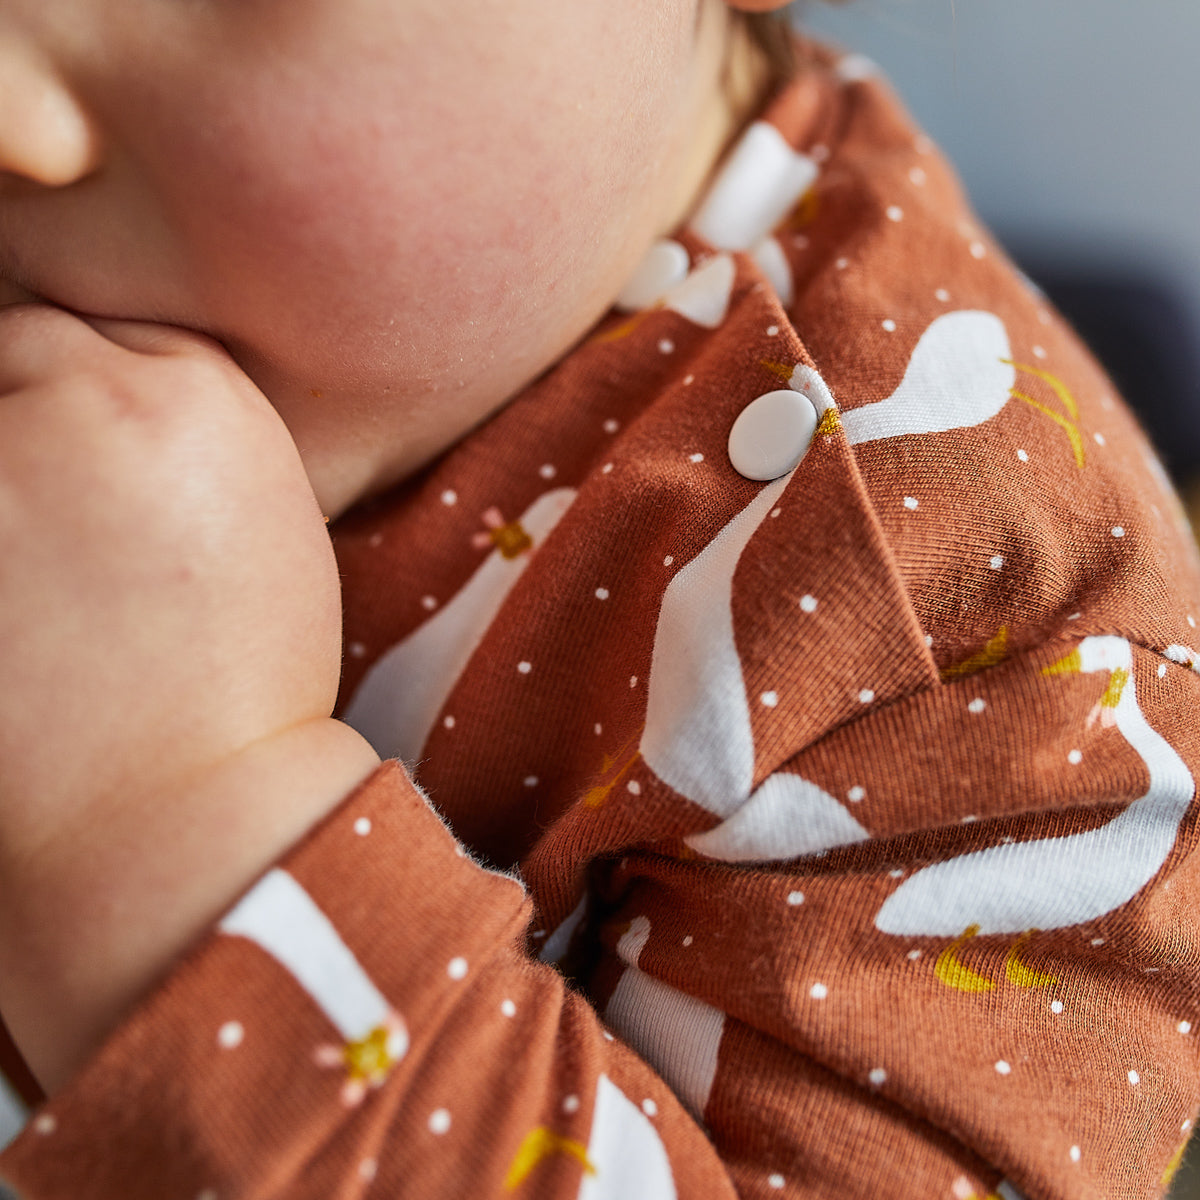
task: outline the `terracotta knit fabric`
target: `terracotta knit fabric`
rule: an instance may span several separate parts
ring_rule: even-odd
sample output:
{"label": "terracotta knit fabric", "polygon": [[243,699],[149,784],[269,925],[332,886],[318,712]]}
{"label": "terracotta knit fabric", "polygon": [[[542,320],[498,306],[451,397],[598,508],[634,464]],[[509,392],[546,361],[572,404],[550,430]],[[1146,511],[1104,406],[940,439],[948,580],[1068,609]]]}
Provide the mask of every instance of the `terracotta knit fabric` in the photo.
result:
{"label": "terracotta knit fabric", "polygon": [[[659,248],[617,311],[566,359],[415,481],[340,522],[335,538],[345,578],[347,655],[342,713],[401,765],[389,763],[236,904],[0,1158],[0,1174],[24,1198],[154,1200],[519,1197],[642,1200],[735,1197],[1149,1197],[1162,1190],[1199,1098],[1196,808],[1199,573],[1181,510],[1133,421],[1087,353],[977,225],[952,174],[863,61],[807,50],[805,71],[746,133],[690,228]],[[811,401],[817,430],[799,464],[774,482],[743,478],[726,455],[730,426],[756,396],[789,388]]]}

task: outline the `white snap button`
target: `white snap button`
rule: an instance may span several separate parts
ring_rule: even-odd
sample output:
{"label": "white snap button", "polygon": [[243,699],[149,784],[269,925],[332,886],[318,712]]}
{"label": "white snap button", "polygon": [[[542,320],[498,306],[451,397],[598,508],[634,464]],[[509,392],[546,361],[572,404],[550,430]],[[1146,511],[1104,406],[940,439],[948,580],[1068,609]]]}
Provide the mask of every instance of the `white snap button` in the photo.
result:
{"label": "white snap button", "polygon": [[785,475],[799,463],[808,449],[818,424],[817,411],[807,397],[791,389],[768,392],[756,398],[742,411],[731,428],[728,445],[729,458],[735,469],[746,478],[758,481],[769,481]]}
{"label": "white snap button", "polygon": [[640,311],[651,306],[668,291],[687,277],[690,267],[690,257],[685,247],[678,242],[670,239],[656,241],[631,278],[617,297],[615,304],[618,309],[631,312]]}

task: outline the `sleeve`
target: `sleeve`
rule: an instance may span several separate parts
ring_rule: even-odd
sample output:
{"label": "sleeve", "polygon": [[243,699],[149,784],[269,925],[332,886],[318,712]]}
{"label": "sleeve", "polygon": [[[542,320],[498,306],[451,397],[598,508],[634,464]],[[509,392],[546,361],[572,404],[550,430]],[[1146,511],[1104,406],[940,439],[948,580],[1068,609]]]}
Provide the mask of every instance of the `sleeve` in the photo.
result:
{"label": "sleeve", "polygon": [[0,1177],[23,1197],[234,1200],[374,1195],[422,1197],[449,1196],[721,1197],[734,1195],[716,1151],[659,1078],[615,1039],[553,969],[530,961],[523,948],[529,905],[518,880],[482,869],[467,857],[397,764],[391,762],[252,888],[104,1045],[77,1078],[41,1108],[0,1159]]}
{"label": "sleeve", "polygon": [[628,854],[613,871],[608,942],[617,952],[596,978],[605,1016],[703,1118],[742,1195],[1052,1198],[1159,1195],[1178,1165],[1200,1094],[1196,913],[1199,901],[1193,775],[1200,761],[1195,714],[1200,682],[1192,667],[1115,635],[1067,636],[902,699],[837,728],[776,770],[732,816],[684,840],[684,855]]}

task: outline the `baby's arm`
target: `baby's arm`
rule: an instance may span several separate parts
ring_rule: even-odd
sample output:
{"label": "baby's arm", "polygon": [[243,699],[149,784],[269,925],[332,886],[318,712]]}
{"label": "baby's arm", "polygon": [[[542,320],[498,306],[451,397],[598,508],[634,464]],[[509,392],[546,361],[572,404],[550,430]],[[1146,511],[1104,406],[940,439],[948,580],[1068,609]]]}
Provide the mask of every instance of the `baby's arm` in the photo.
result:
{"label": "baby's arm", "polygon": [[156,976],[244,887],[379,763],[360,736],[330,717],[340,666],[340,601],[336,568],[322,520],[294,447],[275,411],[215,344],[179,330],[130,323],[86,322],[47,306],[22,306],[0,313],[0,698],[0,1007],[29,1063],[49,1090],[61,1083]]}

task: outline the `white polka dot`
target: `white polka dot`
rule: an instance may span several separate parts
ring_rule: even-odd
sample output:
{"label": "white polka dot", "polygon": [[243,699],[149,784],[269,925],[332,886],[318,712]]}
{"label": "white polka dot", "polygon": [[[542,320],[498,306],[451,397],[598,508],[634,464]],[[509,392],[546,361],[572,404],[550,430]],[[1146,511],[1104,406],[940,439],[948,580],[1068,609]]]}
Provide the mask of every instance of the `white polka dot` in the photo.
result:
{"label": "white polka dot", "polygon": [[378,548],[383,542],[384,538],[382,532],[376,532],[371,534],[368,540],[368,544],[373,548]]}
{"label": "white polka dot", "polygon": [[874,691],[870,689],[864,688],[858,694],[859,701],[865,704],[872,702],[875,697]]}
{"label": "white polka dot", "polygon": [[923,168],[914,165],[909,172],[909,178],[912,183],[917,186],[923,186],[927,179],[926,173]]}
{"label": "white polka dot", "polygon": [[614,1037],[612,1033],[607,1030],[603,1030],[602,1035],[605,1040],[610,1042],[614,1041]]}
{"label": "white polka dot", "polygon": [[818,601],[810,594],[806,594],[799,599],[799,607],[804,612],[810,614],[815,611],[818,605]]}
{"label": "white polka dot", "polygon": [[1027,451],[1023,449],[1018,449],[1016,453],[1019,460],[1026,463],[1030,460]]}
{"label": "white polka dot", "polygon": [[919,133],[914,139],[914,147],[918,153],[925,154],[931,153],[933,148],[933,143],[929,136],[923,133]]}
{"label": "white polka dot", "polygon": [[427,595],[422,597],[421,604],[428,611],[432,611],[438,607],[438,601],[433,595]]}
{"label": "white polka dot", "polygon": [[924,640],[925,644],[927,648],[931,648],[933,645],[933,639],[932,635],[926,634]]}
{"label": "white polka dot", "polygon": [[230,1021],[222,1025],[218,1031],[217,1038],[219,1046],[225,1049],[233,1049],[240,1045],[244,1038],[244,1028],[240,1022]]}
{"label": "white polka dot", "polygon": [[910,961],[915,961],[920,959],[922,953],[920,949],[913,949],[908,952],[907,957]]}
{"label": "white polka dot", "polygon": [[889,318],[882,320],[881,325],[886,332],[894,332],[897,326],[895,321]]}
{"label": "white polka dot", "polygon": [[580,1107],[580,1098],[576,1095],[572,1094],[565,1097],[562,1102],[562,1108],[565,1113],[575,1113]]}
{"label": "white polka dot", "polygon": [[451,1116],[447,1109],[440,1108],[432,1112],[428,1120],[428,1128],[436,1135],[442,1135],[448,1132],[451,1126]]}
{"label": "white polka dot", "polygon": [[656,1102],[653,1099],[647,1098],[642,1101],[642,1111],[649,1117],[653,1117],[657,1114],[658,1110]]}
{"label": "white polka dot", "polygon": [[781,514],[783,510],[779,507],[775,507],[769,514],[772,519],[778,518]]}
{"label": "white polka dot", "polygon": [[539,782],[539,777],[535,775],[529,775],[524,778],[524,786],[527,788],[533,788],[537,786]]}
{"label": "white polka dot", "polygon": [[511,1018],[515,1017],[517,1010],[515,1003],[510,999],[507,998],[500,1003],[500,1012],[507,1018]]}
{"label": "white polka dot", "polygon": [[1059,1000],[1055,1000],[1051,1002],[1050,1007],[1051,1012],[1057,1015],[1062,1013],[1064,1007],[1062,1002]]}
{"label": "white polka dot", "polygon": [[904,215],[902,208],[896,205],[892,205],[887,208],[886,213],[888,219],[894,222],[898,222],[902,220]]}
{"label": "white polka dot", "polygon": [[456,504],[458,499],[457,493],[451,489],[447,489],[442,492],[440,498],[442,503],[447,506],[452,506]]}
{"label": "white polka dot", "polygon": [[215,1189],[205,1189],[197,1195],[196,1200],[219,1200],[219,1195]]}
{"label": "white polka dot", "polygon": [[969,713],[976,714],[983,712],[986,708],[986,701],[981,698],[975,698],[967,706]]}
{"label": "white polka dot", "polygon": [[1033,348],[1033,352],[1036,357],[1040,359],[1045,359],[1047,355],[1046,350],[1041,345],[1035,345]]}
{"label": "white polka dot", "polygon": [[1090,944],[1094,947],[1104,946],[1107,943],[1103,937],[1097,937],[1092,939]]}
{"label": "white polka dot", "polygon": [[610,594],[607,588],[600,587],[595,590],[595,597],[600,600],[603,601],[608,599]]}
{"label": "white polka dot", "polygon": [[787,904],[790,906],[798,906],[802,904],[805,898],[803,892],[799,891],[790,891],[787,897]]}
{"label": "white polka dot", "polygon": [[844,257],[839,257],[835,263],[835,268],[839,270],[844,270],[848,265],[848,259]]}
{"label": "white polka dot", "polygon": [[1103,434],[1097,431],[1094,435],[1094,439],[1097,445],[1104,446],[1107,444]]}
{"label": "white polka dot", "polygon": [[687,947],[693,944],[693,937],[690,935],[686,935],[682,940],[682,946]]}
{"label": "white polka dot", "polygon": [[635,675],[630,677],[629,685],[631,689],[636,688],[638,683],[638,676]]}
{"label": "white polka dot", "polygon": [[539,469],[539,474],[543,479],[550,480],[556,476],[557,472],[554,465],[548,463],[542,465]]}
{"label": "white polka dot", "polygon": [[1006,1060],[998,1060],[994,1065],[997,1073],[1005,1076],[1011,1073],[1012,1067]]}
{"label": "white polka dot", "polygon": [[57,1128],[57,1119],[53,1114],[47,1113],[42,1113],[35,1118],[33,1122],[33,1128],[35,1132],[41,1135],[49,1135],[54,1133]]}
{"label": "white polka dot", "polygon": [[532,664],[528,661],[522,661],[517,664],[517,671],[522,674],[529,674],[532,669]]}
{"label": "white polka dot", "polygon": [[1135,1070],[1131,1069],[1127,1074],[1128,1081],[1133,1086],[1137,1086],[1140,1082],[1140,1074]]}
{"label": "white polka dot", "polygon": [[360,817],[355,820],[353,828],[355,833],[360,836],[366,836],[371,832],[372,826],[371,820],[367,817]]}
{"label": "white polka dot", "polygon": [[986,249],[982,242],[978,241],[973,241],[970,245],[969,249],[972,256],[977,259],[982,259],[986,253]]}
{"label": "white polka dot", "polygon": [[1116,538],[1121,538],[1125,536],[1125,529],[1121,526],[1118,525],[1113,527],[1111,531],[1112,535]]}
{"label": "white polka dot", "polygon": [[773,1173],[768,1178],[768,1185],[773,1189],[778,1190],[783,1188],[785,1184],[784,1176],[777,1173]]}
{"label": "white polka dot", "polygon": [[349,644],[348,652],[352,658],[361,658],[365,656],[366,652],[366,648],[364,644],[356,641]]}
{"label": "white polka dot", "polygon": [[868,1077],[870,1083],[876,1087],[882,1086],[888,1078],[886,1070],[877,1067],[870,1071]]}
{"label": "white polka dot", "polygon": [[944,304],[950,300],[950,294],[948,290],[944,288],[938,288],[935,292],[935,298]]}
{"label": "white polka dot", "polygon": [[760,701],[764,706],[773,708],[777,706],[778,702],[778,696],[776,692],[772,691],[768,691],[761,694]]}
{"label": "white polka dot", "polygon": [[602,734],[603,729],[602,724],[596,723],[594,726],[594,733],[598,736]]}
{"label": "white polka dot", "polygon": [[1051,324],[1052,318],[1050,312],[1044,309],[1038,311],[1038,318],[1041,323],[1047,325]]}
{"label": "white polka dot", "polygon": [[668,567],[672,565],[674,561],[674,557],[668,554],[663,561],[663,565]]}
{"label": "white polka dot", "polygon": [[606,433],[612,434],[617,432],[619,428],[619,423],[614,419],[609,418],[603,424],[603,428]]}
{"label": "white polka dot", "polygon": [[828,160],[830,153],[829,147],[823,143],[814,143],[808,151],[808,155],[814,162],[821,163]]}
{"label": "white polka dot", "polygon": [[1190,627],[1195,628],[1196,626],[1196,620],[1192,615],[1188,615],[1186,619]]}
{"label": "white polka dot", "polygon": [[704,454],[697,452],[689,455],[689,461],[693,463],[699,463],[704,461]]}
{"label": "white polka dot", "polygon": [[990,569],[998,571],[1004,566],[1004,558],[1000,555],[994,555],[989,561]]}
{"label": "white polka dot", "polygon": [[1077,1145],[1071,1145],[1069,1152],[1069,1156],[1073,1162],[1079,1162],[1081,1157],[1081,1148]]}
{"label": "white polka dot", "polygon": [[890,878],[897,879],[902,878],[905,873],[903,869],[899,868],[895,868],[888,872]]}
{"label": "white polka dot", "polygon": [[452,959],[447,966],[447,973],[451,979],[460,980],[464,978],[468,971],[468,965],[465,958],[459,956]]}
{"label": "white polka dot", "polygon": [[665,355],[669,355],[674,351],[675,347],[674,343],[669,339],[663,338],[658,343],[659,352]]}
{"label": "white polka dot", "polygon": [[641,791],[640,783],[636,780],[629,780],[626,786],[629,793],[633,795],[639,795]]}
{"label": "white polka dot", "polygon": [[919,506],[919,502],[916,497],[906,496],[903,500],[904,507],[909,510],[916,510]]}
{"label": "white polka dot", "polygon": [[1081,616],[1081,612],[1077,612],[1070,615],[1066,618],[1069,621],[1073,621],[1078,620]]}
{"label": "white polka dot", "polygon": [[827,986],[819,982],[813,984],[810,990],[810,996],[815,1000],[822,1000],[827,997],[828,993]]}
{"label": "white polka dot", "polygon": [[768,326],[766,332],[768,336],[777,336],[779,332],[779,327],[776,325]]}
{"label": "white polka dot", "polygon": [[683,380],[683,385],[690,385],[694,382],[695,378],[694,374],[688,374]]}
{"label": "white polka dot", "polygon": [[865,797],[866,792],[864,787],[856,785],[848,789],[847,796],[848,800],[854,803],[861,802]]}
{"label": "white polka dot", "polygon": [[1191,1032],[1192,1027],[1190,1022],[1186,1020],[1181,1020],[1176,1027],[1178,1032],[1185,1035]]}
{"label": "white polka dot", "polygon": [[1073,765],[1078,765],[1082,760],[1082,755],[1081,751],[1077,749],[1073,749],[1068,754],[1067,758],[1069,763]]}
{"label": "white polka dot", "polygon": [[369,1182],[373,1181],[376,1177],[378,1169],[377,1159],[369,1158],[363,1160],[359,1165],[358,1171],[360,1176],[364,1181]]}
{"label": "white polka dot", "polygon": [[454,715],[446,715],[443,720],[443,724],[446,729],[454,729],[456,722]]}
{"label": "white polka dot", "polygon": [[608,474],[612,472],[614,464],[612,462],[608,462],[602,466],[601,471],[602,474]]}

